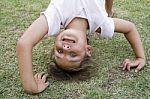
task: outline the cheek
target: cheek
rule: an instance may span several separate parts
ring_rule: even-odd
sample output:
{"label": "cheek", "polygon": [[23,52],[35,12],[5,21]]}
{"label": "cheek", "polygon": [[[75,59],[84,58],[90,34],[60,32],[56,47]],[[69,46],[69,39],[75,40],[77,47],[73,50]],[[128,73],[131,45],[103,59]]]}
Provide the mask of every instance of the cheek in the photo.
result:
{"label": "cheek", "polygon": [[85,46],[84,46],[79,45],[75,47],[76,52],[81,55],[83,55],[86,51]]}
{"label": "cheek", "polygon": [[58,35],[55,39],[55,44],[61,42],[61,35]]}
{"label": "cheek", "polygon": [[79,41],[77,45],[78,46],[84,48],[86,48],[84,47],[88,44],[84,41],[83,43],[83,41]]}
{"label": "cheek", "polygon": [[55,49],[59,49],[62,48],[62,44],[60,42],[56,42],[54,46]]}

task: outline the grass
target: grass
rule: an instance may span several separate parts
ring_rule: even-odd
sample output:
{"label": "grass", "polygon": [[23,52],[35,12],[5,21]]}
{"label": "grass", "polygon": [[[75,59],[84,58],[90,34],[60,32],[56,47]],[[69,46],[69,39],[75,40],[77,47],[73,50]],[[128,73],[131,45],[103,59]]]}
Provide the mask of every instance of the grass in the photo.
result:
{"label": "grass", "polygon": [[[16,57],[15,46],[16,48],[16,43],[19,38],[28,26],[39,16],[40,12],[44,10],[49,5],[49,0],[0,0],[0,57],[0,99],[61,99],[59,98],[68,99],[149,99],[150,97],[150,43],[149,45],[150,39],[150,17],[149,8],[150,4],[149,0],[115,0],[114,5],[115,13],[115,17],[126,19],[131,21],[135,23],[141,36],[143,44],[145,50],[145,54],[147,59],[147,63],[144,69],[138,73],[136,73],[132,70],[131,72],[127,72],[123,71],[119,68],[121,62],[126,58],[133,58],[134,55],[130,46],[126,40],[123,35],[117,34],[114,35],[113,39],[104,39],[92,38],[91,42],[93,46],[94,54],[93,52],[94,60],[100,65],[96,65],[97,71],[95,71],[96,75],[90,79],[85,81],[57,81],[49,77],[50,86],[42,93],[35,95],[29,95],[24,92],[21,85],[17,64]],[[50,50],[52,47],[53,39],[49,38],[44,38],[34,49],[33,63],[34,67],[34,71],[39,72],[43,71],[47,72],[47,65],[49,58]]]}

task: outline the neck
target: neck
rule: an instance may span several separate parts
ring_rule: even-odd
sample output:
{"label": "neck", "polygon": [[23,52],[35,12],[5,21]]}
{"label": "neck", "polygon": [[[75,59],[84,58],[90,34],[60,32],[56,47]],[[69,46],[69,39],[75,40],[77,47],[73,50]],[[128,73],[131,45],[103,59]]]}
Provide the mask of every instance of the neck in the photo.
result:
{"label": "neck", "polygon": [[86,19],[82,18],[79,18],[77,17],[73,19],[67,27],[66,29],[73,29],[81,31],[85,33],[87,32],[88,26],[88,21]]}

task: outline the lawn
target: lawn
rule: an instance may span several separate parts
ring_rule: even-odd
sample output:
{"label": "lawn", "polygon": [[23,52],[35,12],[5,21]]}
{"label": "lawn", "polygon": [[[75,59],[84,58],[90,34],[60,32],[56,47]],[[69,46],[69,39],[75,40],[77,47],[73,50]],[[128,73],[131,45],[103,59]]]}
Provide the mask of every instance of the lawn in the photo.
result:
{"label": "lawn", "polygon": [[[50,86],[43,92],[39,94],[35,95],[29,95],[25,93],[21,85],[18,69],[15,50],[17,41],[22,34],[35,19],[39,17],[41,11],[44,11],[47,7],[50,1],[51,0],[0,0],[0,99],[149,99],[150,97],[150,0],[115,0],[114,5],[115,13],[114,17],[122,18],[131,21],[135,23],[141,36],[147,60],[147,62],[144,69],[138,73],[135,73],[133,69],[131,72],[122,71],[119,67],[122,61],[126,58],[134,58],[133,52],[130,46],[122,34],[115,34],[112,39],[107,39],[92,37],[91,42],[94,51],[93,56],[94,59],[97,64],[95,66],[96,70],[93,77],[85,81],[58,81],[53,79],[49,77]],[[52,49],[53,39],[49,37],[45,37],[40,43],[35,46],[33,53],[33,64],[35,72],[40,72],[42,71],[47,72],[47,64],[49,60],[50,49]]]}

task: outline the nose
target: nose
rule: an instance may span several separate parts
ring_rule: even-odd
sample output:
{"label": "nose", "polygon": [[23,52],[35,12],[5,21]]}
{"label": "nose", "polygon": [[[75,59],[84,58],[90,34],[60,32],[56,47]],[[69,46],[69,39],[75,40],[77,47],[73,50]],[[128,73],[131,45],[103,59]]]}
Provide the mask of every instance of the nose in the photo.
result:
{"label": "nose", "polygon": [[64,50],[66,50],[70,49],[70,46],[66,44],[64,44],[63,47]]}

